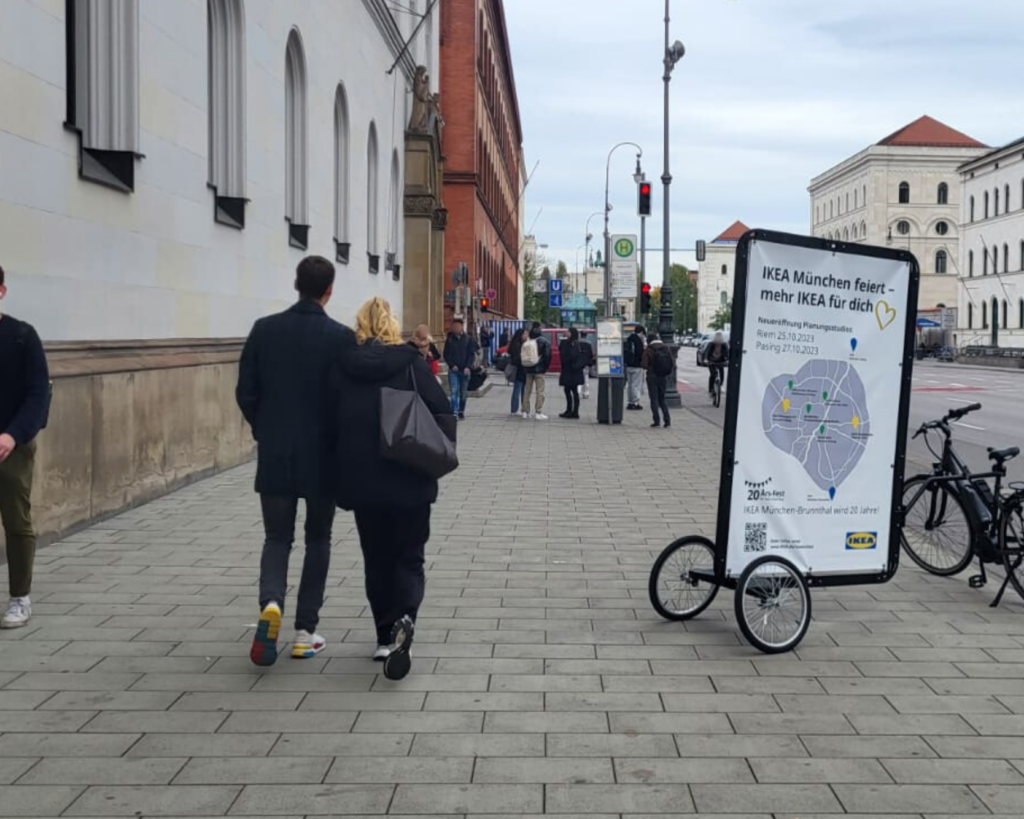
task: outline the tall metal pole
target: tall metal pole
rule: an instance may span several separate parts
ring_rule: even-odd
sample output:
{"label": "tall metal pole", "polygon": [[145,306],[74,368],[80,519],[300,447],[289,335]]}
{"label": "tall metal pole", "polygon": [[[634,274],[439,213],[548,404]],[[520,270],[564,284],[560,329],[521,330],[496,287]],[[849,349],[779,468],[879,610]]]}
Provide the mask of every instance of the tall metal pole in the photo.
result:
{"label": "tall metal pole", "polygon": [[642,156],[642,148],[634,142],[621,142],[613,146],[609,152],[606,164],[606,179],[604,209],[604,288],[605,316],[612,316],[614,312],[611,301],[610,258],[610,245],[609,216],[611,208],[609,200],[610,174],[610,164],[612,156],[617,149],[624,146],[631,146],[637,149],[637,162]]}
{"label": "tall metal pole", "polygon": [[[670,259],[670,187],[672,180],[670,169],[670,89],[671,73],[676,61],[681,58],[682,53],[675,53],[675,47],[669,50],[670,0],[665,0],[664,65],[663,81],[664,85],[664,168],[662,177],[663,187],[663,274],[659,328],[661,340],[672,349],[674,360],[678,352],[674,345],[672,298]],[[679,408],[682,404],[681,397],[678,391],[676,372],[674,368],[666,392],[666,403],[670,406]]]}
{"label": "tall metal pole", "polygon": [[[641,217],[641,230],[640,253],[640,263],[641,281],[646,281],[646,265],[645,261],[646,253],[646,217]],[[639,321],[639,310],[633,320]]]}

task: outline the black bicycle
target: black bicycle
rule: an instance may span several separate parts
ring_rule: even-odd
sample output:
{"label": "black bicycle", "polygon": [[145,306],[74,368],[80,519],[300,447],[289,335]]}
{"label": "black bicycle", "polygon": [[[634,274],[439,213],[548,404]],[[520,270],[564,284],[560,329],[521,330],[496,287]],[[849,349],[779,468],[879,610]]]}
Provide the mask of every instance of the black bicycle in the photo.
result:
{"label": "black bicycle", "polygon": [[[951,423],[982,408],[980,403],[949,411],[943,418],[922,424],[913,437],[924,436],[927,447],[936,459],[932,472],[910,478],[904,483],[902,545],[904,550],[915,563],[932,574],[950,576],[962,572],[977,556],[981,572],[968,580],[973,589],[987,584],[986,564],[1002,563],[1007,573],[1004,581],[991,605],[997,607],[1009,583],[1024,599],[1024,482],[1008,483],[1009,493],[1003,490],[1007,462],[1020,454],[1020,447],[987,450],[992,466],[990,473],[972,473],[953,448]],[[930,436],[937,431],[944,437],[941,452],[936,451]]]}
{"label": "black bicycle", "polygon": [[720,364],[715,364],[708,362],[705,366],[709,367],[712,373],[713,377],[710,394],[712,405],[716,408],[720,407],[722,395],[724,372],[724,365]]}

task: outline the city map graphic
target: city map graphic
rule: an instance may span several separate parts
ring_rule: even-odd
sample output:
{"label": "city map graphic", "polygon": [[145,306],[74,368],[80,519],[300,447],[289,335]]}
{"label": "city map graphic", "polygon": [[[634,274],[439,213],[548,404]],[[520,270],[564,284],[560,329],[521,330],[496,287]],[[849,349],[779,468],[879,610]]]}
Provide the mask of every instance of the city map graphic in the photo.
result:
{"label": "city map graphic", "polygon": [[762,406],[762,421],[764,434],[776,447],[799,461],[816,485],[833,497],[845,479],[853,472],[863,453],[870,437],[870,420],[864,386],[856,369],[848,362],[821,359],[808,361],[795,375],[783,374],[772,379],[764,395]]}

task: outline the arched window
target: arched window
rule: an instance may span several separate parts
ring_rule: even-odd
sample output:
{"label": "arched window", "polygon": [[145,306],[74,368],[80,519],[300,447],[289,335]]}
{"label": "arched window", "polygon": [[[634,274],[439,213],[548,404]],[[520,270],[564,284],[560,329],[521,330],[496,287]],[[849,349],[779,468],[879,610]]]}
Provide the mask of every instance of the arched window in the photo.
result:
{"label": "arched window", "polygon": [[720,292],[720,306],[726,306],[728,302],[728,293],[724,290]]}
{"label": "arched window", "polygon": [[968,329],[973,329],[973,320],[974,322],[973,314],[974,310],[973,309],[973,304],[968,303]]}
{"label": "arched window", "polygon": [[987,302],[983,301],[982,304],[982,329],[988,329],[988,307]]}
{"label": "arched window", "polygon": [[830,200],[829,205],[829,217],[830,219],[834,217],[834,202]]}
{"label": "arched window", "polygon": [[850,209],[850,199],[848,191],[845,195],[845,210],[848,212]]}
{"label": "arched window", "polygon": [[215,202],[215,220],[219,223],[242,229],[245,223],[245,179],[246,169],[245,122],[245,50],[243,9],[241,0],[208,0],[208,181],[214,192]]}
{"label": "arched window", "polygon": [[1009,184],[1006,184],[1004,190],[1004,213],[1010,213],[1010,188]]}
{"label": "arched window", "polygon": [[867,232],[866,221],[862,221],[861,226],[860,234],[863,239],[867,239]]}
{"label": "arched window", "polygon": [[1024,272],[1024,240],[1022,240],[1020,244],[1020,269]]}
{"label": "arched window", "polygon": [[854,240],[858,239],[857,238],[857,227],[856,223],[852,226],[851,233],[851,238]]}
{"label": "arched window", "polygon": [[343,85],[339,84],[336,89],[334,111],[334,233],[337,262],[348,264],[350,257],[349,224],[349,200],[350,193],[349,158],[350,148],[349,119],[346,92]]}
{"label": "arched window", "polygon": [[846,227],[843,232],[843,240],[845,241],[849,241],[849,229],[850,228]]}
{"label": "arched window", "polygon": [[135,161],[140,149],[139,122],[139,0],[76,0],[65,3],[66,81],[66,123],[79,134],[78,172],[81,178],[97,182],[124,192],[133,192]]}
{"label": "arched window", "polygon": [[398,280],[400,271],[398,258],[402,202],[400,186],[400,179],[401,173],[398,153],[395,149],[392,156],[390,172],[389,201],[388,205],[389,221],[388,251],[386,269],[390,270],[394,275],[395,280]]}
{"label": "arched window", "polygon": [[975,199],[973,195],[969,198],[969,221],[972,222],[975,220]]}
{"label": "arched window", "polygon": [[1018,318],[1018,327],[1024,329],[1024,298],[1019,299],[1018,310],[1019,315]]}
{"label": "arched window", "polygon": [[721,267],[721,274],[722,276],[726,276],[728,272],[728,268],[727,264],[723,264]]}
{"label": "arched window", "polygon": [[909,183],[904,181],[899,184],[898,193],[898,202],[901,204],[906,204],[910,202],[910,188]]}
{"label": "arched window", "polygon": [[1000,193],[998,188],[995,188],[993,192],[993,203],[994,201],[993,213],[994,217],[999,215],[1000,201]]}
{"label": "arched window", "polygon": [[862,199],[864,206],[867,206],[868,202],[867,201],[867,194],[866,183],[862,188]]}
{"label": "arched window", "polygon": [[983,210],[983,218],[986,219],[989,217],[989,192],[985,190],[983,200],[984,205]]}
{"label": "arched window", "polygon": [[1003,259],[1004,273],[1009,273],[1009,249],[1008,244],[1004,243],[1003,248]]}
{"label": "arched window", "polygon": [[982,254],[983,264],[982,275],[988,275],[988,253],[987,249],[983,249]]}
{"label": "arched window", "polygon": [[1002,302],[1002,311],[1001,322],[1000,326],[1004,328],[1008,327],[1008,302],[1005,298]]}
{"label": "arched window", "polygon": [[367,148],[366,231],[367,252],[370,260],[370,273],[379,273],[378,225],[379,213],[379,199],[378,192],[379,170],[378,144],[377,133],[375,123],[371,122],[369,129]]}
{"label": "arched window", "polygon": [[992,253],[993,263],[992,271],[994,274],[998,274],[999,264],[999,250],[998,245],[994,245],[992,249]]}
{"label": "arched window", "polygon": [[856,188],[854,191],[854,208],[855,210],[859,207],[858,200],[858,196],[859,192]]}
{"label": "arched window", "polygon": [[968,271],[969,277],[974,277],[974,255],[973,250],[968,251]]}
{"label": "arched window", "polygon": [[289,224],[289,242],[292,247],[304,250],[308,248],[308,199],[307,74],[304,50],[299,32],[293,28],[289,35],[286,50],[285,75],[285,158],[286,168],[285,201],[285,217]]}
{"label": "arched window", "polygon": [[947,273],[947,255],[945,250],[937,250],[935,258],[935,272],[938,274],[943,274]]}
{"label": "arched window", "polygon": [[948,204],[948,186],[945,182],[938,184],[937,195],[937,203],[943,205]]}

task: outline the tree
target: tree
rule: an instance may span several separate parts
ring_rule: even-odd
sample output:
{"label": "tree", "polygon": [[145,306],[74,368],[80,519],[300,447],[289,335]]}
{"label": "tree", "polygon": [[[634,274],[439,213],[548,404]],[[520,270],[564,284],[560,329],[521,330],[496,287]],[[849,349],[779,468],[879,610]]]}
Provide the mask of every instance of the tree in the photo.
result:
{"label": "tree", "polygon": [[690,273],[685,266],[678,264],[673,264],[670,269],[671,280],[673,293],[673,320],[675,328],[682,333],[691,329],[700,330],[697,326],[697,288],[691,278]]}
{"label": "tree", "polygon": [[730,299],[727,303],[720,307],[712,317],[709,323],[712,330],[724,330],[726,326],[731,324],[732,308],[732,300]]}
{"label": "tree", "polygon": [[525,261],[523,273],[523,285],[525,289],[524,298],[524,319],[529,321],[538,320],[543,320],[543,313],[547,305],[547,291],[540,293],[535,292],[535,283],[539,280],[548,278],[550,273],[547,267],[538,275],[536,260],[528,256]]}

